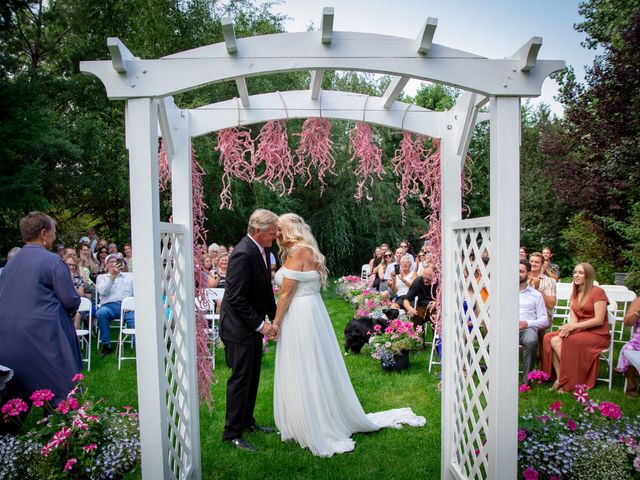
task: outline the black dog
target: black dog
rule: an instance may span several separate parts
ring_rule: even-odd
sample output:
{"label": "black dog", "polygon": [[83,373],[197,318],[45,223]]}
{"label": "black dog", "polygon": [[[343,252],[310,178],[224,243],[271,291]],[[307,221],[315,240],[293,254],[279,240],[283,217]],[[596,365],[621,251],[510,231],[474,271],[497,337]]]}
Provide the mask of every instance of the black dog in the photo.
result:
{"label": "black dog", "polygon": [[389,324],[387,320],[383,318],[378,318],[374,319],[367,317],[362,318],[353,318],[347,325],[344,330],[345,336],[345,352],[348,352],[350,348],[353,353],[359,353],[364,345],[368,343],[371,333],[376,325],[380,325],[382,329],[385,329]]}

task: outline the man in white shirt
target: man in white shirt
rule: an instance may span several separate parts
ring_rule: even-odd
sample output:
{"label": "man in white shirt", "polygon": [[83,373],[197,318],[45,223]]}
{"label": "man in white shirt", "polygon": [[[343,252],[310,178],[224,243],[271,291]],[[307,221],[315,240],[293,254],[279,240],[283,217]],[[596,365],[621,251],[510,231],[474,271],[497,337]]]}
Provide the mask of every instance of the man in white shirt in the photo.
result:
{"label": "man in white shirt", "polygon": [[[128,273],[124,273],[124,264],[117,254],[111,254],[106,257],[105,264],[107,270],[106,274],[98,275],[96,282],[96,289],[99,295],[101,306],[96,313],[97,325],[100,332],[100,341],[103,347],[102,348],[101,356],[104,357],[113,352],[110,343],[110,329],[109,325],[111,321],[120,318],[121,303],[124,299],[133,295],[133,277]],[[127,312],[124,319],[128,328],[134,328],[134,312]]]}
{"label": "man in white shirt", "polygon": [[540,329],[544,330],[549,324],[545,303],[542,294],[528,284],[529,274],[531,270],[531,264],[526,260],[520,260],[519,267],[519,343],[522,347],[523,351],[523,383],[531,383],[528,379],[528,374],[532,371],[538,356],[538,332]]}

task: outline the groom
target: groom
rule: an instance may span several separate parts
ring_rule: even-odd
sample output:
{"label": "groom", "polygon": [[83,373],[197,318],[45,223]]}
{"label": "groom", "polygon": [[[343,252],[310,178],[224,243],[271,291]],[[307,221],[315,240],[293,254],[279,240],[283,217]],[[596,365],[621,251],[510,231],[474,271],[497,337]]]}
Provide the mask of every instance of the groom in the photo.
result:
{"label": "groom", "polygon": [[232,370],[227,383],[226,406],[226,417],[223,440],[240,449],[254,451],[255,447],[241,437],[244,431],[276,432],[274,428],[257,426],[253,414],[256,400],[262,360],[262,335],[275,336],[275,332],[270,322],[265,320],[266,315],[272,320],[275,315],[276,307],[271,281],[271,273],[269,256],[264,249],[271,246],[278,233],[278,216],[269,210],[259,209],[254,211],[249,220],[248,233],[236,246],[229,260],[226,281],[225,294],[222,301],[220,323],[221,337],[224,343],[227,364]]}

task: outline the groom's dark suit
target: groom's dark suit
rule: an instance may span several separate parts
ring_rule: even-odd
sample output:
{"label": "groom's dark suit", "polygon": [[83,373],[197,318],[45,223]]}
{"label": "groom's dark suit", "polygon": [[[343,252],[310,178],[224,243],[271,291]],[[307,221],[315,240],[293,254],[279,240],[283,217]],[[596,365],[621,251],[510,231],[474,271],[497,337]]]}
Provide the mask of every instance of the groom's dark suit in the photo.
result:
{"label": "groom's dark suit", "polygon": [[258,247],[249,236],[245,236],[235,248],[229,260],[226,282],[225,294],[222,301],[220,323],[221,337],[225,345],[226,359],[232,373],[227,382],[226,407],[226,421],[222,439],[229,440],[242,437],[242,431],[255,426],[253,414],[256,400],[262,360],[262,335],[257,331],[267,315],[272,320],[275,315],[276,306],[271,283],[271,274],[268,252],[266,258],[266,264]]}

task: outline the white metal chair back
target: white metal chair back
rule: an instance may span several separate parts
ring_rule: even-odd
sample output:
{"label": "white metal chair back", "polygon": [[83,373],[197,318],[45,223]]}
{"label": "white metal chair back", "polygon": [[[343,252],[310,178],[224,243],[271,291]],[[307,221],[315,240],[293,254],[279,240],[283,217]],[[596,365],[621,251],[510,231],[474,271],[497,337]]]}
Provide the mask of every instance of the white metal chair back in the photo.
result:
{"label": "white metal chair back", "polygon": [[121,369],[121,364],[122,360],[133,359],[135,360],[135,355],[128,357],[124,355],[124,346],[127,340],[129,340],[133,348],[135,348],[134,342],[135,334],[135,328],[131,328],[127,327],[124,321],[125,319],[125,314],[129,312],[135,312],[135,304],[134,297],[127,297],[121,302],[120,325],[120,329],[118,343],[118,369]]}
{"label": "white metal chair back", "polygon": [[80,328],[76,330],[76,334],[79,339],[81,348],[85,353],[83,361],[87,363],[87,371],[90,371],[91,363],[91,341],[93,321],[93,312],[92,303],[87,297],[81,297],[80,305],[77,312],[81,314],[81,321],[84,322],[85,315],[82,314],[88,314],[88,324],[85,330],[83,323],[81,323]]}
{"label": "white metal chair back", "polygon": [[[632,338],[633,327],[625,328],[623,319],[627,309],[631,303],[635,300],[636,294],[625,287],[619,288],[622,286],[602,286],[610,302],[615,304],[614,314],[616,318],[616,330],[611,334],[615,336],[615,342],[624,344],[624,343]],[[625,330],[629,333],[625,336]]]}
{"label": "white metal chair back", "polygon": [[209,357],[212,362],[212,368],[215,369],[215,350],[219,337],[219,327],[217,323],[220,317],[219,309],[217,308],[218,302],[221,302],[224,296],[225,289],[221,288],[208,288],[204,291],[210,314],[205,314],[205,318],[209,321],[211,326],[207,329],[209,337]]}
{"label": "white metal chair back", "polygon": [[609,305],[607,311],[607,318],[609,322],[610,334],[611,336],[608,348],[601,352],[599,359],[605,362],[607,369],[606,376],[597,378],[597,380],[608,384],[608,389],[611,390],[612,384],[613,365],[614,349],[614,334],[616,326],[616,317],[612,311],[613,306]]}
{"label": "white metal chair back", "polygon": [[370,273],[370,269],[369,264],[363,264],[361,268],[361,278],[363,281],[367,281],[369,278],[371,271]]}
{"label": "white metal chair back", "polygon": [[573,284],[561,283],[556,283],[556,304],[553,311],[552,318],[551,330],[557,329],[561,325],[568,322],[570,309],[569,302],[571,295]]}

